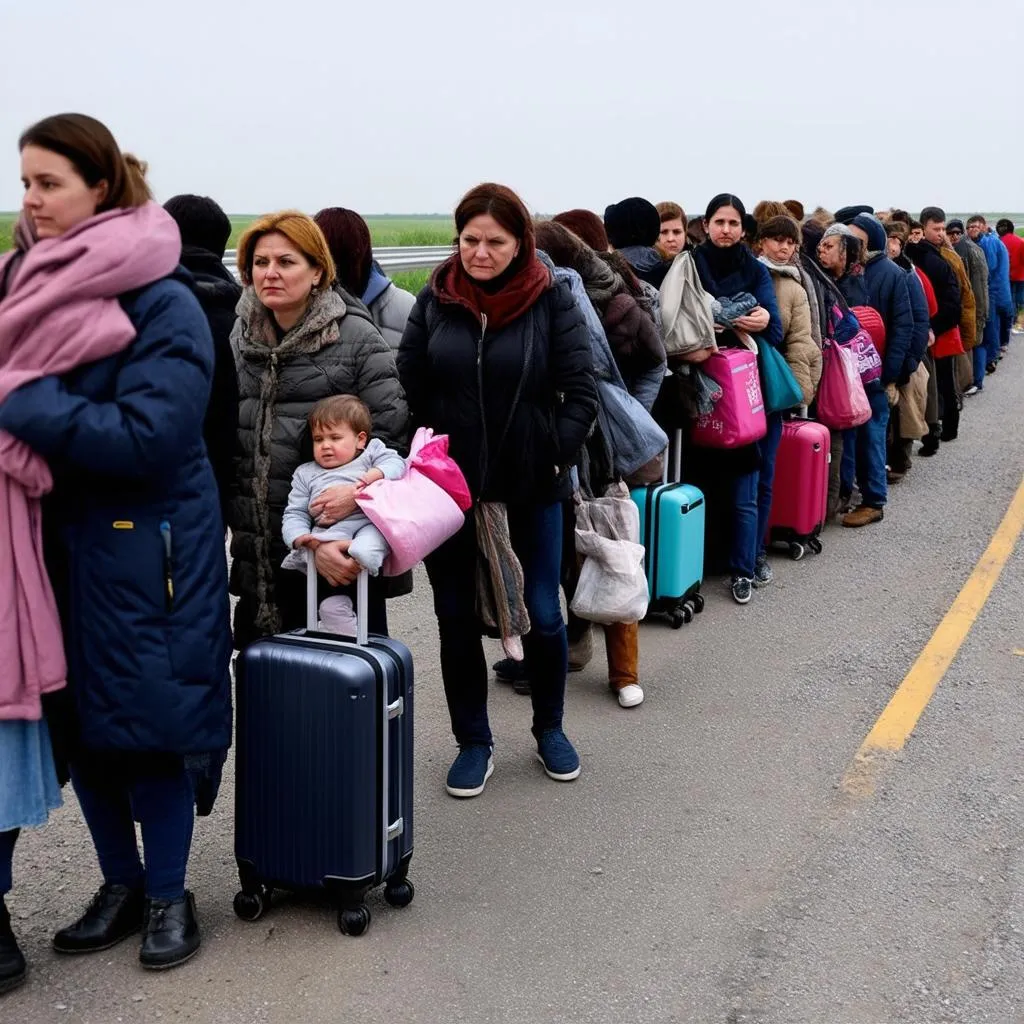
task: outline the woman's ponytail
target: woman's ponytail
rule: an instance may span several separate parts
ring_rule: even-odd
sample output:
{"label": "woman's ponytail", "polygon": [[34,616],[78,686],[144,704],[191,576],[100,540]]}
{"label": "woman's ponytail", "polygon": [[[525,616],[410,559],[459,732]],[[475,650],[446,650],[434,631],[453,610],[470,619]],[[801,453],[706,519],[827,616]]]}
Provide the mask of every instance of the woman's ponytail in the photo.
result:
{"label": "woman's ponytail", "polygon": [[130,153],[123,153],[124,171],[124,201],[118,205],[129,207],[140,206],[152,198],[152,193],[146,179],[148,164]]}

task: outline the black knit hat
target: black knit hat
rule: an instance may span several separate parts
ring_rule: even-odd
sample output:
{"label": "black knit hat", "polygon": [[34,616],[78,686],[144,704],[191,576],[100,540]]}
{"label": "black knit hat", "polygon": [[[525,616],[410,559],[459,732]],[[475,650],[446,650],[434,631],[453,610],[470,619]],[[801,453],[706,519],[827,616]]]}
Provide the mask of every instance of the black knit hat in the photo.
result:
{"label": "black knit hat", "polygon": [[659,239],[661,228],[660,216],[655,206],[647,200],[639,197],[630,197],[616,204],[609,205],[604,212],[604,223],[610,244],[617,249],[633,246],[652,247]]}
{"label": "black knit hat", "polygon": [[964,225],[961,219],[956,218],[947,222],[946,227],[947,234],[948,232],[956,230],[963,234],[964,232]]}
{"label": "black knit hat", "polygon": [[874,210],[872,206],[866,205],[855,205],[842,208],[836,211],[835,216],[836,221],[843,224],[848,224],[852,223],[855,217],[862,213],[873,214]]}

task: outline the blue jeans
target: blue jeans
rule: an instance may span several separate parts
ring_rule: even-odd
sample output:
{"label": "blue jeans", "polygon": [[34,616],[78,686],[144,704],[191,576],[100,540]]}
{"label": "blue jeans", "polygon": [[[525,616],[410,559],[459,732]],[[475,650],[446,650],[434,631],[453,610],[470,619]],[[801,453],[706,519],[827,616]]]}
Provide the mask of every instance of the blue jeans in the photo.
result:
{"label": "blue jeans", "polygon": [[[460,746],[493,744],[487,711],[488,675],[476,606],[476,575],[478,552],[473,516],[468,517],[466,526],[425,560],[432,588],[440,638],[441,671],[453,732]],[[562,725],[568,656],[566,632],[559,599],[562,552],[562,504],[508,506],[510,540],[523,569],[525,602],[532,628],[523,640],[526,659],[529,665],[533,708],[533,735]]]}
{"label": "blue jeans", "polygon": [[[999,346],[1004,347],[1008,346],[1011,335],[1011,330],[1014,320],[1014,313],[1008,309],[999,314]],[[998,359],[1000,353],[997,347],[990,361]]]}
{"label": "blue jeans", "polygon": [[766,537],[773,495],[773,483],[778,450],[781,441],[783,426],[782,412],[767,414],[767,432],[765,437],[756,443],[761,464],[759,473],[758,492],[758,509],[757,534],[758,538],[757,555],[766,554]]}
{"label": "blue jeans", "polygon": [[986,365],[997,360],[999,356],[999,348],[1000,320],[998,312],[994,312],[985,325],[982,343],[976,346],[973,352],[974,386],[982,388],[986,374]]}
{"label": "blue jeans", "polygon": [[12,878],[13,856],[16,843],[19,833],[19,829],[0,832],[0,899],[12,889]]}
{"label": "blue jeans", "polygon": [[749,473],[737,476],[731,482],[731,494],[733,521],[732,538],[729,557],[729,571],[732,576],[752,578],[757,555],[763,543],[763,536],[758,536],[758,506],[759,472],[755,470]]}
{"label": "blue jeans", "polygon": [[[71,764],[72,782],[93,840],[103,877],[106,884],[143,888],[150,899],[174,900],[184,896],[186,871],[194,825],[194,792],[181,760],[170,758],[166,766],[118,771],[106,766],[101,770],[78,763]],[[145,855],[145,868],[139,854],[134,820],[140,821]]]}
{"label": "blue jeans", "polygon": [[885,506],[887,499],[886,452],[887,430],[890,410],[885,390],[876,386],[867,391],[872,411],[872,418],[860,427],[844,432],[844,438],[841,468],[841,494],[848,495],[852,493],[855,478],[860,487],[863,505],[879,509]]}

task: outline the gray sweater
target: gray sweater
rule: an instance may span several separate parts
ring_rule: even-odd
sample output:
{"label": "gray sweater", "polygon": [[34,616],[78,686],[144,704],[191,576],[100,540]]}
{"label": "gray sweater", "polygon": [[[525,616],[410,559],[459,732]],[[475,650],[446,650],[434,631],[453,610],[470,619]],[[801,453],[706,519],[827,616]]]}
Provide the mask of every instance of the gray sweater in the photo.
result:
{"label": "gray sweater", "polygon": [[[405,460],[378,439],[372,439],[362,453],[344,466],[325,468],[314,462],[303,463],[294,472],[288,502],[282,518],[282,539],[290,550],[296,538],[310,533],[320,540],[352,540],[348,553],[373,575],[378,573],[389,550],[384,538],[363,512],[358,510],[328,528],[315,525],[309,507],[311,502],[329,488],[341,484],[356,484],[370,469],[379,469],[389,481],[401,478],[405,472]],[[282,564],[283,568],[301,569],[305,567],[305,554],[292,549]]]}

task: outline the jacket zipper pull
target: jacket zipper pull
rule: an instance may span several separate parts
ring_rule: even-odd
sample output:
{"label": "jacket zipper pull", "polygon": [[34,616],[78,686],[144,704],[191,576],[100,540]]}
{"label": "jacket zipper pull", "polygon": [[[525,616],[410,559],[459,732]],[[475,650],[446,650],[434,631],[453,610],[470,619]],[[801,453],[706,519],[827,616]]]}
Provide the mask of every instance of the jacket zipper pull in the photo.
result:
{"label": "jacket zipper pull", "polygon": [[173,560],[171,527],[168,521],[161,521],[160,526],[160,531],[163,543],[164,551],[165,604],[166,612],[172,612],[174,603]]}
{"label": "jacket zipper pull", "polygon": [[480,366],[482,362],[482,349],[484,340],[486,335],[488,319],[486,314],[481,313],[481,333],[478,348],[478,366]]}

